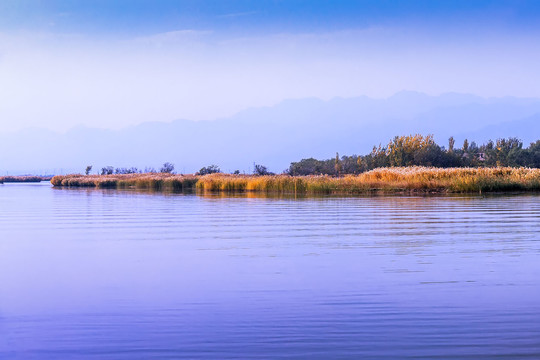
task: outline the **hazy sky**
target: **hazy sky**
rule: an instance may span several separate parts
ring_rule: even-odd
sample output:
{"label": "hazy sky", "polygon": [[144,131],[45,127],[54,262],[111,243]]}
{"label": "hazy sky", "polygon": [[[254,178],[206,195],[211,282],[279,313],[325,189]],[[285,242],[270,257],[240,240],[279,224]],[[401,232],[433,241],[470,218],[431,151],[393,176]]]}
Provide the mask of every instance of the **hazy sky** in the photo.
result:
{"label": "hazy sky", "polygon": [[170,121],[181,118],[197,120],[225,117],[248,107],[273,105],[287,98],[317,97],[325,99],[363,95],[385,97],[403,89],[419,91],[434,95],[449,91],[471,93],[483,96],[501,96],[540,97],[540,1],[433,1],[318,1],[314,0],[252,1],[112,1],[1,0],[0,5],[0,132],[35,127],[63,130],[79,125],[106,128],[119,128],[147,121]]}

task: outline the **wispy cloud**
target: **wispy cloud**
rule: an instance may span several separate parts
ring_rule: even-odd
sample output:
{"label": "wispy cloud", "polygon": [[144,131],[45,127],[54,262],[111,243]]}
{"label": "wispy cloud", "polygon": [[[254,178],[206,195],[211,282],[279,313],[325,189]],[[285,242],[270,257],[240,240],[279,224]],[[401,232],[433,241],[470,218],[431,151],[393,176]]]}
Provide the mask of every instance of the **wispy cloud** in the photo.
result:
{"label": "wispy cloud", "polygon": [[232,18],[248,16],[254,15],[260,12],[256,11],[248,11],[246,12],[228,13],[226,14],[218,15],[217,18]]}
{"label": "wispy cloud", "polygon": [[184,30],[178,30],[159,33],[148,36],[141,37],[135,38],[141,40],[164,40],[181,38],[192,37],[196,37],[210,34],[214,31],[208,30],[182,29]]}
{"label": "wispy cloud", "polygon": [[184,29],[182,30],[178,30],[159,33],[147,36],[139,37],[134,38],[132,41],[136,43],[161,46],[163,45],[180,43],[185,42],[199,41],[203,38],[213,33],[213,31],[209,30]]}

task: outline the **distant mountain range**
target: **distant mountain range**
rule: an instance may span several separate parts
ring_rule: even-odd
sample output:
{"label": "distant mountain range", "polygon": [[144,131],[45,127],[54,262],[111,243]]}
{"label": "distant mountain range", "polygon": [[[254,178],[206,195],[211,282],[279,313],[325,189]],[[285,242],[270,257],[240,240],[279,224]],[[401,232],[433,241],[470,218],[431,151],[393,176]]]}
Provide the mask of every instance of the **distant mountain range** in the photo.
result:
{"label": "distant mountain range", "polygon": [[540,98],[484,98],[465,94],[449,93],[438,96],[429,96],[419,92],[399,92],[388,99],[372,99],[367,97],[337,98],[327,101],[312,98],[283,101],[275,106],[249,109],[227,118],[210,121],[177,120],[169,123],[149,122],[116,131],[77,127],[63,134],[41,129],[30,129],[8,134],[0,134],[0,173],[39,173],[82,172],[87,165],[94,165],[94,170],[109,165],[117,167],[138,167],[153,166],[157,168],[165,161],[174,162],[177,171],[188,173],[210,164],[217,164],[225,171],[239,170],[249,172],[254,162],[266,165],[272,171],[281,172],[292,162],[308,157],[331,158],[338,152],[343,155],[368,153],[374,145],[385,144],[395,136],[415,133],[434,134],[438,144],[445,145],[449,136],[454,136],[459,146],[465,138],[479,143],[501,137],[518,137],[527,144],[540,138]]}

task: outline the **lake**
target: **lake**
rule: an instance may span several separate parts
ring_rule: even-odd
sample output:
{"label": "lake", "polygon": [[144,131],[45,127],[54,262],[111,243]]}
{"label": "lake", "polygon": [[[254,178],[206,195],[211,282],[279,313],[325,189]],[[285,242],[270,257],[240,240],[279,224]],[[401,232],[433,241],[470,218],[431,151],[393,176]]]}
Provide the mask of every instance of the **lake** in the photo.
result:
{"label": "lake", "polygon": [[540,359],[540,195],[473,196],[402,196],[294,198],[150,193],[129,191],[52,188],[49,183],[0,185],[0,359],[232,359]]}

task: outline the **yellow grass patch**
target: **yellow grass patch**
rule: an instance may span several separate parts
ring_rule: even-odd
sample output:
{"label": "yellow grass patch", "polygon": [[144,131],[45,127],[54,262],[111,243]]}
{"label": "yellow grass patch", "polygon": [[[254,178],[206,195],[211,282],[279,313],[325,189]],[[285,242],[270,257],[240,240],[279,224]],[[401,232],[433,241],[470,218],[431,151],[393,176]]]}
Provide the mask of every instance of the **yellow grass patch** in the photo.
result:
{"label": "yellow grass patch", "polygon": [[50,182],[55,186],[86,186],[102,188],[128,188],[186,190],[195,188],[200,191],[243,192],[310,193],[317,194],[348,193],[352,194],[377,191],[388,192],[404,191],[469,193],[474,192],[515,191],[533,191],[540,190],[540,169],[520,168],[441,168],[419,167],[392,167],[390,168],[380,168],[358,175],[347,175],[342,177],[322,176],[300,176],[278,175],[258,176],[246,175],[213,174],[201,176],[161,174],[91,175],[75,175],[55,176]]}

